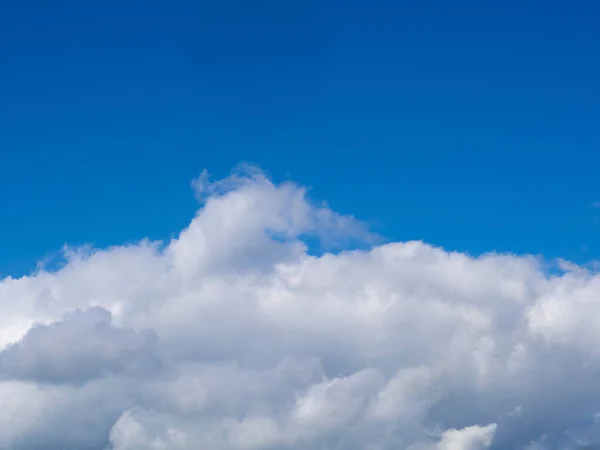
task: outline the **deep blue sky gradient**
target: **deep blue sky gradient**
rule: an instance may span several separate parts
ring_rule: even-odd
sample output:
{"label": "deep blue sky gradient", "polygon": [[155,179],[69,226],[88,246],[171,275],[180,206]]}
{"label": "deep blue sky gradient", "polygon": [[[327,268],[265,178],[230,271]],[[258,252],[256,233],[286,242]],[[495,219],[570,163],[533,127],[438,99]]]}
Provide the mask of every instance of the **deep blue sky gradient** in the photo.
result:
{"label": "deep blue sky gradient", "polygon": [[592,203],[600,199],[600,5],[598,1],[384,1],[378,0],[220,1],[32,1],[0,2],[0,275],[24,273],[65,244],[114,245],[146,237],[163,240],[187,224],[196,207],[189,181],[205,168],[220,178],[241,160],[257,163],[277,180],[291,179],[312,187],[312,195],[338,211],[375,221],[374,229],[392,240],[423,239],[431,243],[476,254],[490,250],[533,253],[584,261],[600,257],[600,229]]}

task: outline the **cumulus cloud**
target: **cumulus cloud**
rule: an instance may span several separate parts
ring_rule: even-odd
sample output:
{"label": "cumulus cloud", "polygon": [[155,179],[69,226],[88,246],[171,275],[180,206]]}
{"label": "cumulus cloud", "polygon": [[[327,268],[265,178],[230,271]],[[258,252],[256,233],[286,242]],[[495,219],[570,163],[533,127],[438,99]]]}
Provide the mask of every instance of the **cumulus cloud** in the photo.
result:
{"label": "cumulus cloud", "polygon": [[[190,224],[168,243],[148,242],[104,249],[82,249],[68,253],[64,268],[0,281],[0,449],[195,450],[325,449],[330,450],[464,450],[589,447],[598,442],[600,351],[600,277],[589,269],[561,262],[559,272],[548,273],[545,262],[530,256],[491,254],[474,257],[437,248],[422,242],[399,242],[375,245],[371,234],[357,221],[310,201],[304,188],[292,183],[274,184],[261,171],[247,168],[222,181],[211,182],[205,173],[194,184],[201,206]],[[307,239],[319,240],[325,245],[370,244],[366,249],[319,254],[308,250]]]}
{"label": "cumulus cloud", "polygon": [[159,361],[152,355],[153,333],[138,333],[133,330],[111,325],[111,313],[98,306],[81,311],[77,310],[65,314],[61,320],[50,324],[33,326],[19,342],[9,346],[0,353],[0,373],[5,377],[21,380],[29,380],[41,383],[81,383],[97,377],[102,377],[121,372],[136,372],[140,375],[146,375],[159,365]]}

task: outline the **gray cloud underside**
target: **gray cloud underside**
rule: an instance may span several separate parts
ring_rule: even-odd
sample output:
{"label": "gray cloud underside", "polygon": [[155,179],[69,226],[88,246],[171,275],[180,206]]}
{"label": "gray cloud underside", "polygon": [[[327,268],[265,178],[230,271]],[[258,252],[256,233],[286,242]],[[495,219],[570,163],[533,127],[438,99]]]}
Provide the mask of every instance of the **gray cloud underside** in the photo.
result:
{"label": "gray cloud underside", "polygon": [[304,189],[291,183],[275,185],[254,169],[211,184],[205,175],[194,183],[203,205],[191,223],[173,240],[163,245],[149,242],[100,250],[71,251],[63,269],[0,282],[0,449],[229,450],[291,449],[296,450],[447,450],[591,448],[600,440],[600,277],[585,268],[562,262],[560,274],[549,276],[543,262],[534,257],[491,254],[475,258],[415,242],[375,245],[369,250],[310,256],[300,237],[312,235],[327,243],[372,239],[358,222],[308,201]]}

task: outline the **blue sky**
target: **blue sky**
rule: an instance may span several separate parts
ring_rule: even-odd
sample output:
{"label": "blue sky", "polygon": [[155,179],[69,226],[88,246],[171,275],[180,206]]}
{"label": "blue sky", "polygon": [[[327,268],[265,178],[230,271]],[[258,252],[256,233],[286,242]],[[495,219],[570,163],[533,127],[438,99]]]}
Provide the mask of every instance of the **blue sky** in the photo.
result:
{"label": "blue sky", "polygon": [[220,178],[241,160],[256,163],[278,180],[291,179],[312,188],[312,197],[327,201],[333,209],[373,222],[374,230],[393,240],[423,239],[435,245],[475,253],[494,250],[538,254],[584,261],[600,257],[600,232],[592,202],[600,200],[600,134],[598,124],[600,116],[600,6],[597,2],[367,1],[124,1],[80,2],[59,0],[51,2],[28,1],[2,5],[0,16],[0,234],[0,274],[21,274],[66,243],[105,246],[143,238],[164,239],[185,226],[197,208],[189,182],[205,168]]}

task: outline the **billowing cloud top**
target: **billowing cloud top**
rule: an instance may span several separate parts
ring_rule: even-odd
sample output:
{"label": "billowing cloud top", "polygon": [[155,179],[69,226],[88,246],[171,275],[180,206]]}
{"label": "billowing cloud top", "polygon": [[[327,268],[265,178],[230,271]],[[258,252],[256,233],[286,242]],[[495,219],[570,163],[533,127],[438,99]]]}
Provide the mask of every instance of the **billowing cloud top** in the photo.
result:
{"label": "billowing cloud top", "polygon": [[600,277],[582,267],[564,264],[560,272],[549,276],[541,260],[531,257],[491,254],[475,258],[435,248],[421,242],[392,243],[361,250],[310,256],[303,239],[311,235],[329,243],[370,238],[359,222],[307,201],[305,190],[292,183],[275,185],[256,169],[211,184],[204,175],[194,183],[203,205],[187,228],[168,244],[147,242],[102,250],[70,252],[64,268],[0,282],[0,449],[57,450],[199,450],[325,449],[330,450],[453,450],[573,448],[598,443],[600,408]]}

